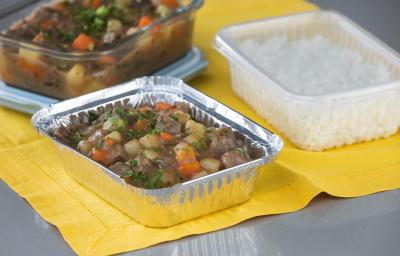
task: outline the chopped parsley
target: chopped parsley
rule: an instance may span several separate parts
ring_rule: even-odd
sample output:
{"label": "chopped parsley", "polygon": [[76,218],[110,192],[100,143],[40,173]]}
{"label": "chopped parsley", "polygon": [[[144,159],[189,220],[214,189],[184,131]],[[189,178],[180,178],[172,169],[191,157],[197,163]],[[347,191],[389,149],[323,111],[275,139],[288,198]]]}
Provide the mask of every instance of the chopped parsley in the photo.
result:
{"label": "chopped parsley", "polygon": [[205,137],[203,137],[197,141],[192,142],[192,144],[195,148],[199,150],[203,150],[207,149],[207,141]]}
{"label": "chopped parsley", "polygon": [[153,189],[160,188],[162,184],[163,172],[164,171],[160,169],[153,175],[149,177],[146,177],[146,179],[144,182],[144,188],[149,189]]}
{"label": "chopped parsley", "polygon": [[138,164],[137,160],[130,159],[132,160],[128,160],[125,164],[129,166],[128,167],[132,168],[136,168],[138,165]]}

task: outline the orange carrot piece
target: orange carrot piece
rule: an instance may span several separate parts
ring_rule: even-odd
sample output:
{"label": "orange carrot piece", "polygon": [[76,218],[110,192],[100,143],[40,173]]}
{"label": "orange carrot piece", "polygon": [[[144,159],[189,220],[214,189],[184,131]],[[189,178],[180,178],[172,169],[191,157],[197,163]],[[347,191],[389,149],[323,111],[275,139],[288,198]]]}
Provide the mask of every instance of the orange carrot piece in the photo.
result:
{"label": "orange carrot piece", "polygon": [[44,42],[44,35],[41,33],[39,33],[31,40],[35,43],[39,43],[39,44]]}
{"label": "orange carrot piece", "polygon": [[178,1],[176,0],[162,0],[161,3],[162,4],[172,9],[176,9],[176,8],[180,7],[180,5]]}
{"label": "orange carrot piece", "polygon": [[198,161],[197,161],[195,153],[192,147],[188,145],[187,147],[180,149],[176,152],[176,158],[178,162],[178,170],[181,176],[187,178],[191,178],[197,173],[201,171],[201,167]]}
{"label": "orange carrot piece", "polygon": [[101,0],[86,0],[81,4],[85,7],[89,8],[89,7],[93,9],[97,9],[101,4]]}
{"label": "orange carrot piece", "polygon": [[104,141],[105,144],[108,145],[112,145],[116,143],[113,139],[107,138],[105,138]]}
{"label": "orange carrot piece", "polygon": [[134,129],[139,131],[143,131],[147,130],[148,126],[148,122],[149,121],[140,119],[138,120],[137,120],[134,126]]}
{"label": "orange carrot piece", "polygon": [[149,16],[145,15],[147,16],[142,16],[140,20],[139,21],[138,27],[140,28],[150,25],[152,22],[153,24],[153,19]]}
{"label": "orange carrot piece", "polygon": [[92,0],[91,4],[91,8],[96,9],[101,5],[101,0]]}
{"label": "orange carrot piece", "polygon": [[106,65],[115,64],[116,62],[116,61],[112,56],[108,55],[105,55],[101,56],[99,60],[100,64]]}
{"label": "orange carrot piece", "polygon": [[65,10],[65,5],[63,1],[59,2],[57,2],[49,6],[52,9],[57,11],[62,12]]}
{"label": "orange carrot piece", "polygon": [[157,112],[158,112],[171,109],[173,106],[170,104],[165,102],[159,101],[161,102],[157,102],[155,106],[156,113]]}
{"label": "orange carrot piece", "polygon": [[53,21],[49,20],[45,20],[41,22],[40,23],[40,28],[43,30],[50,30],[53,26],[54,22],[53,24]]}
{"label": "orange carrot piece", "polygon": [[91,159],[100,163],[104,164],[106,163],[106,159],[104,151],[99,149],[95,149],[91,151],[90,156]]}
{"label": "orange carrot piece", "polygon": [[141,107],[137,110],[140,112],[145,114],[146,113],[152,110],[151,107],[147,106],[142,106],[144,107]]}
{"label": "orange carrot piece", "polygon": [[45,76],[45,71],[43,67],[39,64],[35,64],[28,61],[22,58],[20,58],[19,63],[21,70],[22,70],[26,73],[33,75],[38,81],[43,81]]}
{"label": "orange carrot piece", "polygon": [[92,50],[94,47],[95,43],[93,39],[89,36],[88,36],[84,33],[80,33],[75,39],[73,42],[72,47],[77,50]]}
{"label": "orange carrot piece", "polygon": [[193,177],[196,174],[200,172],[201,168],[201,167],[198,161],[194,161],[194,162],[187,163],[179,166],[178,169],[179,172],[182,177],[189,178],[189,179]]}
{"label": "orange carrot piece", "polygon": [[161,132],[160,135],[161,139],[166,142],[170,142],[170,141],[174,140],[175,137],[171,134],[167,132]]}

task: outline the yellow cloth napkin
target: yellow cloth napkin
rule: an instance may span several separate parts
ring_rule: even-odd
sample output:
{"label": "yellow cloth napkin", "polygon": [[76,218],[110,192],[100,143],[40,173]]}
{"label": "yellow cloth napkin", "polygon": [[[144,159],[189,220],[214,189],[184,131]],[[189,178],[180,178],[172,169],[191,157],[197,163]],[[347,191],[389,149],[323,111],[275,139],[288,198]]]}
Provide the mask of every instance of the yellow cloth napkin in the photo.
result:
{"label": "yellow cloth napkin", "polygon": [[[0,176],[10,187],[27,200],[42,217],[59,228],[65,239],[77,254],[84,255],[104,255],[142,248],[161,242],[177,239],[184,236],[208,232],[227,227],[256,216],[294,211],[303,208],[314,196],[323,191],[336,196],[347,197],[361,195],[400,187],[400,134],[385,139],[324,152],[308,152],[297,149],[288,143],[277,161],[263,169],[257,181],[254,196],[246,203],[220,212],[168,228],[147,228],[137,223],[108,204],[67,176],[58,160],[56,150],[50,141],[39,136],[31,126],[29,116],[0,107],[0,172]],[[297,0],[255,0],[251,1],[235,0],[208,0],[198,14],[194,39],[195,43],[203,49],[210,63],[207,72],[191,83],[194,87],[219,100],[266,127],[272,128],[234,95],[231,89],[226,61],[210,47],[216,31],[226,25],[242,21],[277,15],[316,9],[312,4]]]}

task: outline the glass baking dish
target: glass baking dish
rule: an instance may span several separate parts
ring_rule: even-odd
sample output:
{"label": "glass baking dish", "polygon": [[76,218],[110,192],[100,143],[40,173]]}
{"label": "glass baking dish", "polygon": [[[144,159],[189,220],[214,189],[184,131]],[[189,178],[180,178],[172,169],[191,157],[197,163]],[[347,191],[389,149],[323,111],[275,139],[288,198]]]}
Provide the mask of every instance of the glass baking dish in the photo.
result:
{"label": "glass baking dish", "polygon": [[[65,171],[73,178],[134,219],[147,226],[156,227],[166,227],[238,204],[249,199],[261,166],[274,160],[283,147],[283,142],[278,136],[263,128],[231,109],[199,92],[175,78],[165,77],[146,77],[133,80],[123,85],[105,89],[58,103],[42,109],[32,117],[32,122],[39,132],[52,140],[59,150],[60,158],[65,167]],[[183,102],[189,105],[193,119],[208,126],[221,127],[232,127],[236,139],[243,140],[247,148],[251,161],[170,187],[158,189],[145,189],[126,184],[120,176],[57,139],[52,134],[57,127],[70,125],[72,120],[85,119],[88,111],[100,111],[126,105],[137,107],[143,105],[150,105],[158,101],[163,101],[171,103],[178,101]]]}
{"label": "glass baking dish", "polygon": [[[266,19],[229,26],[219,31],[215,39],[214,47],[229,60],[232,86],[235,93],[253,107],[258,114],[266,119],[295,145],[303,149],[317,151],[389,136],[397,132],[400,126],[400,59],[398,54],[383,43],[347,18],[337,12],[322,10]],[[285,84],[281,83],[267,70],[239,47],[239,43],[247,39],[257,40],[275,36],[285,36],[289,42],[314,37],[320,35],[327,39],[333,44],[359,53],[367,62],[372,64],[383,63],[387,66],[390,73],[390,79],[385,83],[366,86],[356,89],[324,93],[316,95],[308,95],[295,92]]]}
{"label": "glass baking dish", "polygon": [[[116,42],[109,48],[101,51],[81,52],[63,52],[12,39],[0,33],[0,79],[12,86],[35,92],[58,99],[65,99],[74,97],[124,82],[136,77],[150,74],[182,56],[190,50],[192,45],[192,35],[195,12],[203,5],[203,0],[183,1],[184,5],[165,17],[157,20],[149,26],[143,27],[131,36]],[[4,31],[18,21],[27,16],[42,5],[54,2],[47,0],[41,0],[0,18],[0,31]],[[81,75],[76,75],[78,67]]]}

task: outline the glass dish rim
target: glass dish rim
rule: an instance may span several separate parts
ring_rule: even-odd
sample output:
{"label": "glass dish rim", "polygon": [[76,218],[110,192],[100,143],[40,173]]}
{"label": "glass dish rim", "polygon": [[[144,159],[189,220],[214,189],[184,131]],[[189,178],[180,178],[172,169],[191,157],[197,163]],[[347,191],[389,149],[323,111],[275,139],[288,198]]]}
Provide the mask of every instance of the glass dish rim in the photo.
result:
{"label": "glass dish rim", "polygon": [[[50,49],[44,46],[42,46],[28,42],[24,42],[20,40],[13,39],[8,37],[3,34],[4,31],[0,31],[0,44],[13,45],[13,47],[20,48],[28,50],[35,52],[41,53],[64,59],[71,59],[82,58],[90,60],[91,59],[97,59],[99,56],[112,54],[113,52],[117,51],[122,48],[127,44],[135,41],[140,40],[142,35],[149,35],[147,33],[159,25],[168,24],[169,22],[182,14],[188,13],[192,11],[197,10],[204,4],[204,0],[191,0],[190,3],[177,9],[172,13],[165,17],[156,20],[156,21],[149,25],[139,29],[138,31],[131,35],[123,39],[118,41],[115,45],[103,50],[96,50],[88,52],[82,52],[76,51],[66,52],[55,49]],[[6,17],[11,15],[18,11],[22,10],[20,9],[16,10],[16,11],[8,13]],[[60,0],[54,0],[47,3],[43,5],[47,5],[52,2],[56,2]],[[29,15],[33,12],[42,5],[40,5],[29,14]],[[24,17],[12,22],[16,22],[24,18]],[[26,8],[31,5],[28,5],[21,8]]]}

